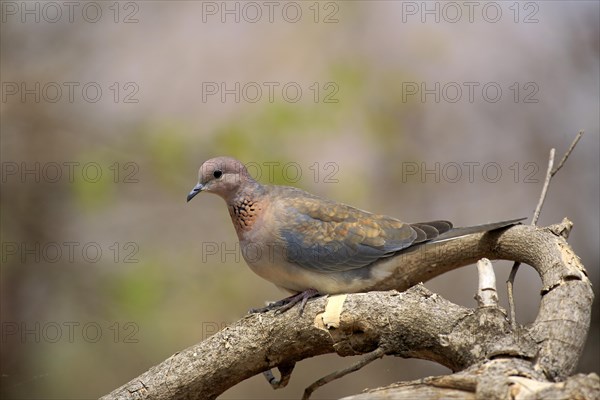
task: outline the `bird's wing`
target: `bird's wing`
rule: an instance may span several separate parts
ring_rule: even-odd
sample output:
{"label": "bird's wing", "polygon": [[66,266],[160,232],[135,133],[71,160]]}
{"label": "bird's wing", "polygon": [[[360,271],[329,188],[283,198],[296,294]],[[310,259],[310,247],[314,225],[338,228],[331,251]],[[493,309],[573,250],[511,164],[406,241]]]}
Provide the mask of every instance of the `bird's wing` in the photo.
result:
{"label": "bird's wing", "polygon": [[444,221],[411,225],[390,217],[372,214],[346,205],[322,199],[302,193],[298,196],[285,197],[285,203],[279,205],[284,211],[281,216],[278,235],[285,243],[287,260],[304,268],[320,272],[335,272],[360,268],[368,265],[381,258],[388,257],[412,245],[429,239],[451,228],[451,224]]}

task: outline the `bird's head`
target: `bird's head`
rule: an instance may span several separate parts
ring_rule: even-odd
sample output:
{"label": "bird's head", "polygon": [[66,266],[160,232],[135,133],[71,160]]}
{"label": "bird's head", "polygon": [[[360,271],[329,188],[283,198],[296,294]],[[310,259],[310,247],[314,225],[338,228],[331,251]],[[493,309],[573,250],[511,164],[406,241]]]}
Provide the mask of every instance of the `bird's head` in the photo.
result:
{"label": "bird's head", "polygon": [[227,200],[232,195],[236,193],[243,184],[249,180],[252,180],[245,166],[239,161],[230,157],[217,157],[206,161],[201,165],[198,175],[198,183],[187,196],[188,202],[200,192],[214,193]]}

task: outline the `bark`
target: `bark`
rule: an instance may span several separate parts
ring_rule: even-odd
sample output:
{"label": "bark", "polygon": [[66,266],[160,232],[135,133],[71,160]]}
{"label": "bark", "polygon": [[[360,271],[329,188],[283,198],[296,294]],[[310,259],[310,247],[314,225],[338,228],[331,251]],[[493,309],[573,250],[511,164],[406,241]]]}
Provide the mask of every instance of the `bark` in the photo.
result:
{"label": "bark", "polygon": [[[296,361],[334,351],[342,356],[382,352],[389,355],[433,360],[455,371],[452,375],[399,384],[351,397],[351,399],[436,397],[461,398],[559,398],[600,398],[599,378],[596,374],[572,376],[583,348],[589,327],[593,294],[585,269],[566,241],[572,223],[565,219],[561,224],[543,228],[520,225],[502,231],[468,236],[433,246],[425,246],[395,258],[393,275],[373,287],[372,292],[324,297],[309,302],[301,318],[294,310],[281,314],[270,313],[249,315],[207,339],[178,353],[107,395],[102,399],[211,399],[245,379],[277,366],[287,379]],[[420,283],[456,268],[484,259],[507,259],[529,264],[540,274],[543,284],[539,314],[531,325],[512,328],[503,310],[486,301],[474,310],[456,305],[425,289]]]}

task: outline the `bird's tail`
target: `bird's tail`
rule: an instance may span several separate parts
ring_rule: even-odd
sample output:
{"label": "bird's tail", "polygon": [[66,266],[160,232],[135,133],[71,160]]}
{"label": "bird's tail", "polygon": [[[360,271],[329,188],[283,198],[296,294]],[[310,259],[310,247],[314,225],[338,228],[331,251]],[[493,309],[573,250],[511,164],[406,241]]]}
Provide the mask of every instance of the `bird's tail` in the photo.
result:
{"label": "bird's tail", "polygon": [[430,242],[436,242],[450,239],[471,234],[491,231],[515,225],[528,218],[520,218],[498,222],[479,225],[468,227],[464,227],[452,228],[446,232],[443,233],[432,239]]}

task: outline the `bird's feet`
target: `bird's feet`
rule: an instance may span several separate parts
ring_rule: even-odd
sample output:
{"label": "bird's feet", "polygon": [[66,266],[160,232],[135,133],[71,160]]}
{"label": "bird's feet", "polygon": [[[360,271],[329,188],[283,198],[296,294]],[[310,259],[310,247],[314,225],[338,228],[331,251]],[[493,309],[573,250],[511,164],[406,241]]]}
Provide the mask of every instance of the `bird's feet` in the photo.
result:
{"label": "bird's feet", "polygon": [[308,289],[304,291],[290,296],[278,301],[269,304],[265,307],[259,308],[254,308],[249,310],[249,313],[262,313],[274,310],[276,314],[280,314],[286,312],[298,303],[301,303],[299,310],[299,315],[302,315],[307,302],[311,298],[316,297],[320,294],[317,290],[313,289]]}

